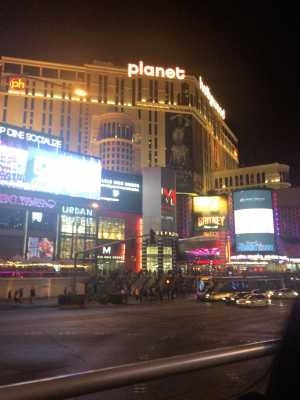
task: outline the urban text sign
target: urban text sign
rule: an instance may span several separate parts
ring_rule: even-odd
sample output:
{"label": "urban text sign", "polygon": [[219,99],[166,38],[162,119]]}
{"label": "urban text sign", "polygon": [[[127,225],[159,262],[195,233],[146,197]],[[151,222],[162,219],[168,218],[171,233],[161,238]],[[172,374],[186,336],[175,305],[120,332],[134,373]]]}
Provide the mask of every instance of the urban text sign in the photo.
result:
{"label": "urban text sign", "polygon": [[201,76],[199,78],[199,85],[200,89],[207,98],[211,107],[213,107],[219,114],[222,118],[223,119],[225,119],[225,109],[222,108],[218,103],[213,96],[210,91],[210,88],[206,85],[204,83]]}
{"label": "urban text sign", "polygon": [[185,79],[185,70],[178,67],[172,68],[165,68],[157,66],[144,65],[144,61],[139,61],[139,63],[137,64],[128,63],[128,76],[131,77],[135,75],[143,75],[151,77],[155,77],[159,78],[159,77],[171,79],[177,79],[181,80]]}

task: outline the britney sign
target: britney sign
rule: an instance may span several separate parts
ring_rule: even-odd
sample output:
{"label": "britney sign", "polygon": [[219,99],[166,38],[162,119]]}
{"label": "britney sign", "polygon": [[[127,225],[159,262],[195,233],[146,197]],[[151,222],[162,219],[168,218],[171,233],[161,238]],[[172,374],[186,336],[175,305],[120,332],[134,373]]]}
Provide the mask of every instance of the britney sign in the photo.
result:
{"label": "britney sign", "polygon": [[162,67],[152,66],[148,65],[144,65],[143,61],[139,61],[138,65],[136,64],[128,64],[128,77],[132,77],[134,75],[143,75],[151,77],[155,77],[159,78],[160,77],[164,78],[173,79],[175,78],[180,80],[184,80],[185,78],[185,70],[182,69],[178,67],[165,69]]}

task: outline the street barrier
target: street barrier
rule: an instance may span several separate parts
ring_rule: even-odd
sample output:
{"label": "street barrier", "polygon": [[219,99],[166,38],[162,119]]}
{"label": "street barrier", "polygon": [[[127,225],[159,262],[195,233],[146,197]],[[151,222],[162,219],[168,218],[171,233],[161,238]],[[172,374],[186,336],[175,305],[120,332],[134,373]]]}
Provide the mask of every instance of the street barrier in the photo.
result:
{"label": "street barrier", "polygon": [[117,366],[109,368],[88,371],[44,379],[18,383],[4,386],[0,386],[0,400],[51,400],[66,399],[79,396],[123,387],[138,383],[164,378],[172,376],[201,370],[258,358],[274,354],[279,344],[279,340],[268,340],[270,341],[259,342],[188,354]]}

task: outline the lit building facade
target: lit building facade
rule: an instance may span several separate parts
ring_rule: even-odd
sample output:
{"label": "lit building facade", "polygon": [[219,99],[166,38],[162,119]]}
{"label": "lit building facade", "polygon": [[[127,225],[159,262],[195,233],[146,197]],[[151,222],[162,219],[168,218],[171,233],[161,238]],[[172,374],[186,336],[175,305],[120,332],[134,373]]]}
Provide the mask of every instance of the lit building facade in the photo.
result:
{"label": "lit building facade", "polygon": [[258,165],[247,167],[212,172],[210,184],[211,190],[220,193],[229,192],[233,190],[255,188],[268,188],[276,190],[289,188],[291,186],[289,182],[289,166],[284,164],[276,163],[271,163],[273,164]]}
{"label": "lit building facade", "polygon": [[177,182],[177,223],[179,235],[183,237],[191,235],[191,195],[196,194],[205,194],[211,187],[211,172],[238,168],[237,139],[225,122],[225,111],[220,107],[203,81],[187,74],[179,67],[165,69],[161,67],[145,66],[141,61],[137,64],[129,64],[127,68],[99,62],[77,66],[14,58],[1,57],[0,119],[1,122],[50,134],[63,140],[65,150],[102,157],[105,168],[123,172],[138,171],[146,167],[168,167],[176,170]]}

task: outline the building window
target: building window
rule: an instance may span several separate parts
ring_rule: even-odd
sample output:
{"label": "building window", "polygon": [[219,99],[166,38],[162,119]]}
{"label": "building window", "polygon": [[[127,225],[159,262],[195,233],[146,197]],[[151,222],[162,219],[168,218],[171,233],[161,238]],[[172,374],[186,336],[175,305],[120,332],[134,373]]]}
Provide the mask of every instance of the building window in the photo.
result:
{"label": "building window", "polygon": [[56,78],[57,80],[58,76],[58,70],[49,68],[43,68],[42,71],[42,75],[43,77],[52,78]]}
{"label": "building window", "polygon": [[230,187],[234,186],[233,185],[233,179],[230,175],[229,182]]}
{"label": "building window", "polygon": [[216,178],[215,181],[215,188],[217,189],[219,187],[218,182],[218,178]]}
{"label": "building window", "polygon": [[74,80],[75,82],[76,78],[76,74],[75,71],[61,70],[60,78],[63,80]]}
{"label": "building window", "polygon": [[249,176],[250,175],[246,174],[246,183],[248,186],[250,182],[249,181]]}
{"label": "building window", "polygon": [[252,173],[250,176],[250,184],[254,184],[254,176]]}
{"label": "building window", "polygon": [[235,186],[239,186],[239,180],[238,176],[235,176]]}
{"label": "building window", "polygon": [[4,65],[4,72],[7,73],[20,74],[21,72],[21,66],[20,64],[6,63]]}
{"label": "building window", "polygon": [[265,183],[265,172],[263,172],[262,175],[262,183]]}
{"label": "building window", "polygon": [[242,186],[244,184],[243,181],[244,183],[243,176],[244,175],[240,175],[240,185]]}
{"label": "building window", "polygon": [[40,68],[35,66],[25,65],[23,67],[23,74],[26,75],[36,76],[40,76]]}

